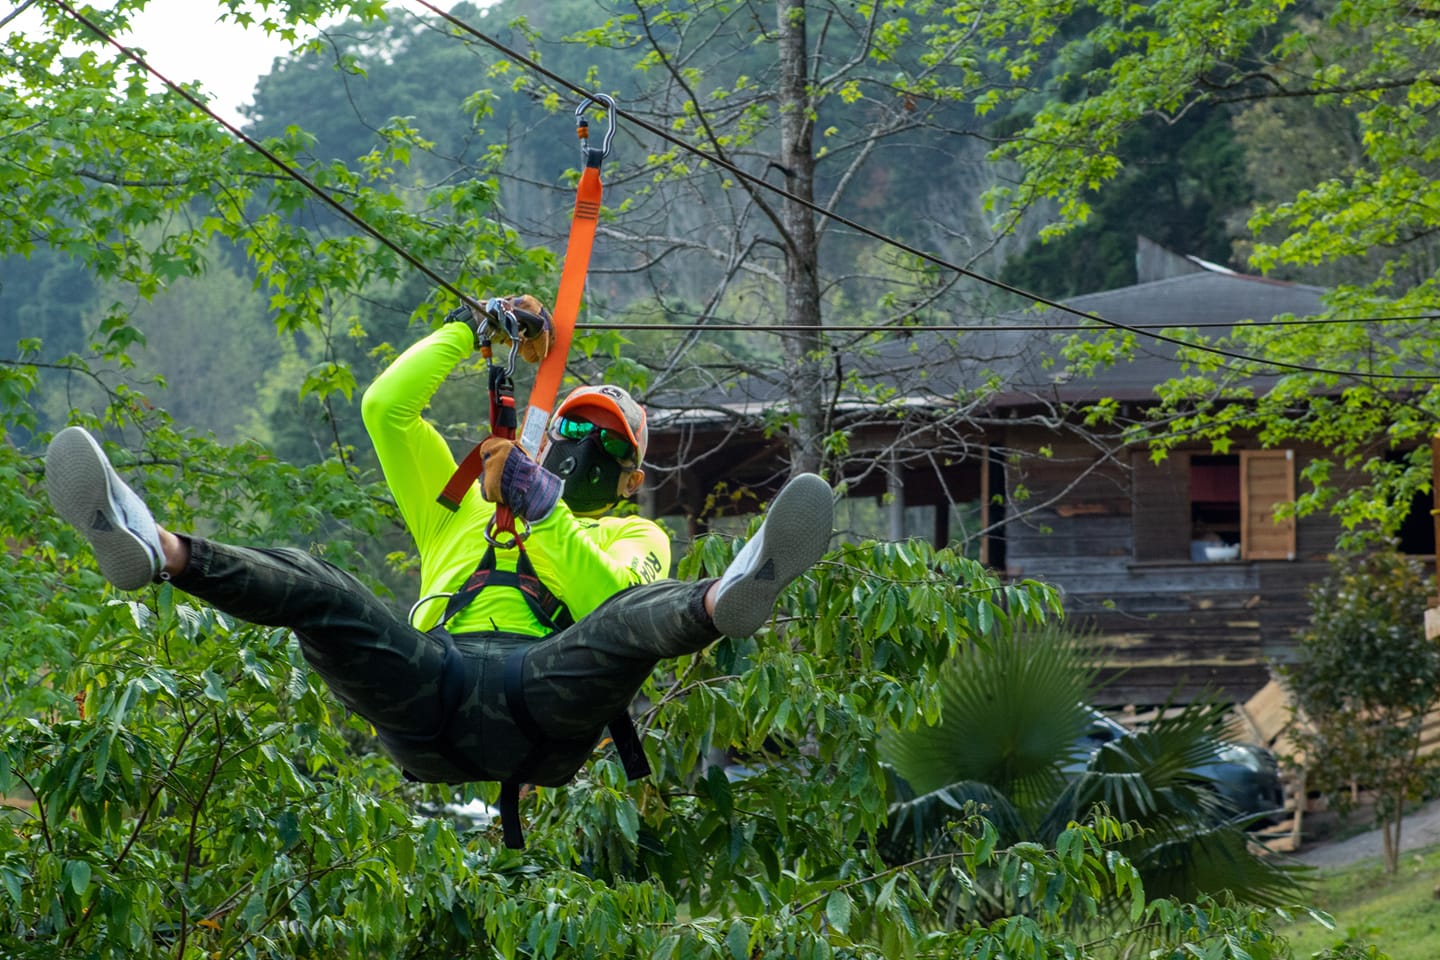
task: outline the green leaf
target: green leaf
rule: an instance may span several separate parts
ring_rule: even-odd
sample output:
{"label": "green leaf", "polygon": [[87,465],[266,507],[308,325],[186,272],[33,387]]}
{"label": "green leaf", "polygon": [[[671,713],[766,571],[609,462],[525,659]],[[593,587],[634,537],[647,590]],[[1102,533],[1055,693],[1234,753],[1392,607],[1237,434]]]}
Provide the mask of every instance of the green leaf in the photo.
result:
{"label": "green leaf", "polygon": [[851,919],[852,905],[850,898],[842,891],[837,889],[830,894],[826,902],[826,915],[831,925],[841,933],[847,933]]}
{"label": "green leaf", "polygon": [[[281,850],[288,850],[300,841],[301,835],[299,818],[293,810],[285,809],[277,815],[274,822],[276,836]],[[407,838],[402,836],[396,843],[403,843]]]}
{"label": "green leaf", "polygon": [[211,670],[207,669],[202,674],[204,681],[204,694],[207,699],[220,703],[224,703],[228,697],[227,685],[224,679]]}
{"label": "green leaf", "polygon": [[748,926],[742,921],[736,919],[730,926],[725,939],[726,944],[733,960],[749,960],[750,952],[750,934]]}
{"label": "green leaf", "polygon": [[733,815],[733,794],[732,787],[723,769],[717,765],[710,768],[703,783],[711,802],[721,817],[727,820],[731,819]]}
{"label": "green leaf", "polygon": [[2,867],[0,871],[0,881],[18,908],[23,906],[23,892],[22,877],[9,867]]}
{"label": "green leaf", "polygon": [[91,876],[91,865],[85,861],[67,861],[64,872],[68,879],[71,887],[77,895],[84,893],[90,882]]}
{"label": "green leaf", "polygon": [[394,856],[394,863],[397,870],[402,874],[409,874],[415,866],[415,849],[413,841],[408,834],[400,834],[391,845]]}
{"label": "green leaf", "polygon": [[623,797],[618,804],[616,814],[619,827],[623,836],[627,842],[632,844],[638,841],[639,829],[639,814],[637,808]]}

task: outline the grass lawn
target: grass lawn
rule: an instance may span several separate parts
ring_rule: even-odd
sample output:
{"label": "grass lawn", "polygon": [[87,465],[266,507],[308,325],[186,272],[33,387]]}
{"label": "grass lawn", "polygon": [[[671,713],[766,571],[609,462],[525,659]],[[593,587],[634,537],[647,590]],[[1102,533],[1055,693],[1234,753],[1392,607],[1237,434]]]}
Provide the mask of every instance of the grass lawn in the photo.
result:
{"label": "grass lawn", "polygon": [[1332,931],[1306,916],[1280,931],[1291,940],[1295,960],[1305,960],[1317,951],[1345,940],[1373,944],[1394,960],[1438,960],[1440,952],[1440,847],[1404,853],[1396,876],[1386,877],[1380,860],[1364,861],[1349,867],[1319,869],[1310,905],[1333,916],[1336,925]]}

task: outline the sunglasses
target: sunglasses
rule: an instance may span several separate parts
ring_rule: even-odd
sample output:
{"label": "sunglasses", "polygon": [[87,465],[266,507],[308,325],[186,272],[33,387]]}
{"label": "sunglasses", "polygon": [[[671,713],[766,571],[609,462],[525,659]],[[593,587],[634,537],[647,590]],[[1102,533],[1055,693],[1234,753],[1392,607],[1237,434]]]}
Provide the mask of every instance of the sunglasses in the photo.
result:
{"label": "sunglasses", "polygon": [[635,446],[623,432],[599,426],[585,420],[559,416],[551,430],[557,438],[575,441],[582,440],[598,431],[600,445],[605,452],[623,464],[633,463]]}

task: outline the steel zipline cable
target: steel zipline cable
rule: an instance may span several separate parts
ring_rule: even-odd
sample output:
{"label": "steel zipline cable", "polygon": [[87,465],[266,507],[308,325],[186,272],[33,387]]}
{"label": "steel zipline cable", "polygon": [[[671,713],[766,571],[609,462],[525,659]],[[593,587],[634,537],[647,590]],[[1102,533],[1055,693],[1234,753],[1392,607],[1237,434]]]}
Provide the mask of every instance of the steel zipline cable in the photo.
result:
{"label": "steel zipline cable", "polygon": [[[863,332],[969,332],[1032,329],[1037,330],[1093,330],[1097,324],[1176,346],[1254,365],[1325,376],[1396,381],[1440,382],[1438,375],[1349,371],[1256,357],[1221,347],[1194,343],[1157,331],[1167,329],[1191,329],[1209,325],[1128,324],[1090,313],[987,276],[879,232],[751,174],[725,158],[703,150],[617,106],[615,116],[755,186],[928,263],[1042,306],[1078,317],[1087,323],[1078,325],[938,326],[863,326],[728,325],[706,324],[704,330]],[[363,231],[463,303],[476,304],[475,300],[323,190],[320,186],[211,109],[204,101],[182,88],[79,11],[67,0],[48,0],[182,98]],[[551,71],[427,0],[412,0],[522,67],[587,99],[592,92]],[[1331,317],[1319,322],[1342,323],[1438,319],[1425,317],[1341,319]],[[604,325],[592,325],[590,329],[667,329],[667,325]],[[1212,324],[1220,327],[1276,325],[1285,321],[1244,325]],[[673,325],[672,329],[695,330],[694,325]],[[1291,321],[1300,325],[1318,321]]]}
{"label": "steel zipline cable", "polygon": [[25,0],[8,14],[0,18],[0,27],[4,27],[3,26],[16,18],[28,8],[34,4],[37,0]]}

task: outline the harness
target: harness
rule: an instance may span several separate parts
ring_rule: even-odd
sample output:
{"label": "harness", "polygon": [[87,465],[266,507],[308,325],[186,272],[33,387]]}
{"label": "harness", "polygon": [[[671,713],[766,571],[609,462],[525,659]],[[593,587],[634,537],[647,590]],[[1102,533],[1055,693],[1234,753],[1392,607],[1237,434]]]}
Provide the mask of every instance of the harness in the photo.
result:
{"label": "harness", "polygon": [[[457,712],[467,693],[463,656],[446,624],[488,586],[506,586],[519,590],[539,622],[553,633],[575,623],[565,606],[539,580],[521,542],[515,571],[497,569],[494,544],[488,546],[485,555],[460,590],[450,596],[440,622],[427,633],[445,645],[440,684],[441,720],[435,732],[427,735],[404,734],[392,731],[380,731],[382,740],[434,750],[468,780],[496,780],[492,773],[476,766],[456,745],[450,736]],[[510,654],[503,665],[503,687],[507,709],[530,747],[507,779],[501,780],[500,815],[505,845],[512,849],[523,849],[524,843],[518,805],[520,790],[540,764],[553,754],[587,751],[593,744],[589,739],[558,739],[544,733],[529,708],[524,693],[524,663],[528,649],[521,647]],[[651,770],[629,712],[623,712],[607,722],[609,734],[628,780],[636,780],[649,775]],[[405,770],[407,779],[420,779]],[[485,634],[461,634],[482,638]]]}

